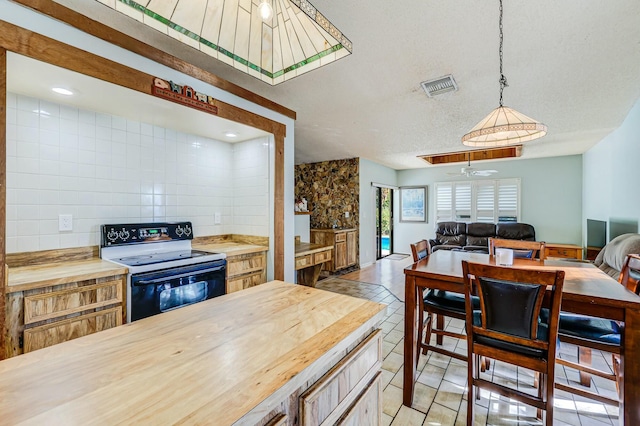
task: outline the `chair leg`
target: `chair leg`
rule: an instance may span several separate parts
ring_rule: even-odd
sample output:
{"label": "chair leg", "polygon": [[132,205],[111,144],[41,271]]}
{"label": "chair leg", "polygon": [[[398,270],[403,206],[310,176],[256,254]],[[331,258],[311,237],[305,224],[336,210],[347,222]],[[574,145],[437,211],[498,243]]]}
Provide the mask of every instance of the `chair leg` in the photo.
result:
{"label": "chair leg", "polygon": [[[592,353],[590,348],[580,346],[578,349],[578,363],[590,366],[592,362]],[[591,383],[591,374],[583,371],[579,371],[580,380],[580,384],[586,387],[590,387]]]}
{"label": "chair leg", "polygon": [[[427,318],[425,322],[425,330],[424,343],[428,345],[430,342],[432,331],[433,318],[434,314],[428,312],[427,317]],[[426,347],[423,347],[422,350],[423,355],[427,355],[428,351]]]}
{"label": "chair leg", "polygon": [[[544,375],[538,372],[535,372],[535,377],[534,382],[537,382],[538,398],[542,398],[545,393],[546,380]],[[537,408],[536,413],[536,418],[538,419],[542,419],[542,410]]]}
{"label": "chair leg", "polygon": [[616,387],[617,393],[620,398],[620,360],[619,355],[613,354],[612,355],[612,364],[615,377]]}
{"label": "chair leg", "polygon": [[549,376],[548,374],[545,374],[544,377],[546,397],[545,401],[546,419],[546,426],[553,426],[554,401],[554,378]]}
{"label": "chair leg", "polygon": [[418,343],[422,342],[424,329],[424,302],[421,297],[420,299],[419,297],[418,306]]}
{"label": "chair leg", "polygon": [[[471,359],[468,363],[468,381],[467,379],[468,387],[467,410],[467,426],[473,426],[474,420],[474,408],[475,400],[474,395],[476,391],[474,384],[474,379],[475,375],[474,370],[474,366],[477,361],[477,355],[471,354]],[[479,397],[479,391],[478,394]]]}
{"label": "chair leg", "polygon": [[[442,330],[444,330],[444,316],[440,315],[437,315],[436,322],[437,320],[437,329]],[[437,345],[442,345],[443,343],[443,337],[445,337],[440,334],[439,333],[436,337],[436,341]]]}

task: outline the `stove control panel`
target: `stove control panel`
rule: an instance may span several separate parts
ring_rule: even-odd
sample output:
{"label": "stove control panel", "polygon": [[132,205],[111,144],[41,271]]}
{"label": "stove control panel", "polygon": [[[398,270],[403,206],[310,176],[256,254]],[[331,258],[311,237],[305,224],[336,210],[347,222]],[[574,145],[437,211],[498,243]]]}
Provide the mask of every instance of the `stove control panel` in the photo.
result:
{"label": "stove control panel", "polygon": [[178,240],[188,240],[193,239],[192,222],[172,222],[170,223],[154,223],[132,224],[106,224],[101,226],[101,247],[105,247],[121,245],[158,242],[162,242]]}

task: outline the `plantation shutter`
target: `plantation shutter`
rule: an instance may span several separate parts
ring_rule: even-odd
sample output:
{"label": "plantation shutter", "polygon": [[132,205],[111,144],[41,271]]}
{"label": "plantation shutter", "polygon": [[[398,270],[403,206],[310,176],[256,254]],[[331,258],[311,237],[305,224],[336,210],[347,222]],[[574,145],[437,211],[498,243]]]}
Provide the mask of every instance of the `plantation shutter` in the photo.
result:
{"label": "plantation shutter", "polygon": [[515,222],[519,221],[520,205],[520,179],[503,179],[499,180],[484,180],[461,182],[452,182],[436,183],[436,222],[450,221],[495,223],[501,221]]}
{"label": "plantation shutter", "polygon": [[436,185],[436,222],[452,221],[453,219],[452,215],[453,209],[452,200],[453,202],[452,193],[453,183],[440,183]]}
{"label": "plantation shutter", "polygon": [[455,191],[454,205],[455,213],[455,220],[467,222],[472,221],[472,187],[471,182],[457,182],[454,187]]}
{"label": "plantation shutter", "polygon": [[517,222],[519,215],[519,193],[520,185],[519,180],[515,179],[510,180],[503,180],[497,181],[498,185],[498,221],[507,222]]}
{"label": "plantation shutter", "polygon": [[495,215],[495,190],[496,186],[495,181],[479,181],[476,185],[476,217],[475,221],[479,222],[494,223],[496,218]]}

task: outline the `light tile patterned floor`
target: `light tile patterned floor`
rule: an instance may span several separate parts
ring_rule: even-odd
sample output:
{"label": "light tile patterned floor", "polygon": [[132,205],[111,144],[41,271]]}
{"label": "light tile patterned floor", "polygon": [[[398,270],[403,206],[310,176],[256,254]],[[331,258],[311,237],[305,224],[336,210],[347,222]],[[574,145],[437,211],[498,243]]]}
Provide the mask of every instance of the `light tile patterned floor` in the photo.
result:
{"label": "light tile patterned floor", "polygon": [[[410,408],[402,405],[403,326],[404,304],[384,286],[332,277],[318,282],[318,288],[381,302],[388,305],[386,318],[381,327],[384,334],[382,375],[383,385],[383,424],[400,426],[417,425],[431,426],[466,425],[466,362],[434,353],[420,356],[418,368],[420,373],[415,386],[414,405]],[[554,425],[589,426],[618,425],[618,408],[606,405],[565,392],[555,390]],[[474,424],[479,425],[538,425],[542,423],[535,418],[535,409],[488,392],[481,390],[481,398],[476,404]],[[497,362],[485,376],[501,383],[516,386],[522,391],[534,393],[532,371]],[[616,398],[615,384],[611,381],[594,377],[592,386],[598,393]],[[556,380],[575,385],[579,375],[576,371],[557,365]],[[466,353],[466,342],[445,337],[444,345],[461,353]],[[594,350],[592,363],[599,368],[610,368],[609,358]],[[576,359],[576,348],[571,345],[562,344],[560,351],[562,357]],[[447,323],[447,329],[461,331],[464,325],[462,321],[452,320]]]}

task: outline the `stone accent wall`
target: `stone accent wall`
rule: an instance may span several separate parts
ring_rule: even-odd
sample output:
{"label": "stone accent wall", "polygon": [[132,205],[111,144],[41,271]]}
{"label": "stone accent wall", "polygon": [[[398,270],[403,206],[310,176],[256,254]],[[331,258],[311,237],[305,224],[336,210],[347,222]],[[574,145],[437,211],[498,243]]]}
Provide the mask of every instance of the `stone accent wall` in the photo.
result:
{"label": "stone accent wall", "polygon": [[[339,227],[359,228],[359,158],[353,158],[315,163],[295,165],[295,195],[296,199],[306,198],[311,205],[310,228],[331,228],[336,221]],[[344,212],[349,212],[349,218],[345,218]]]}

